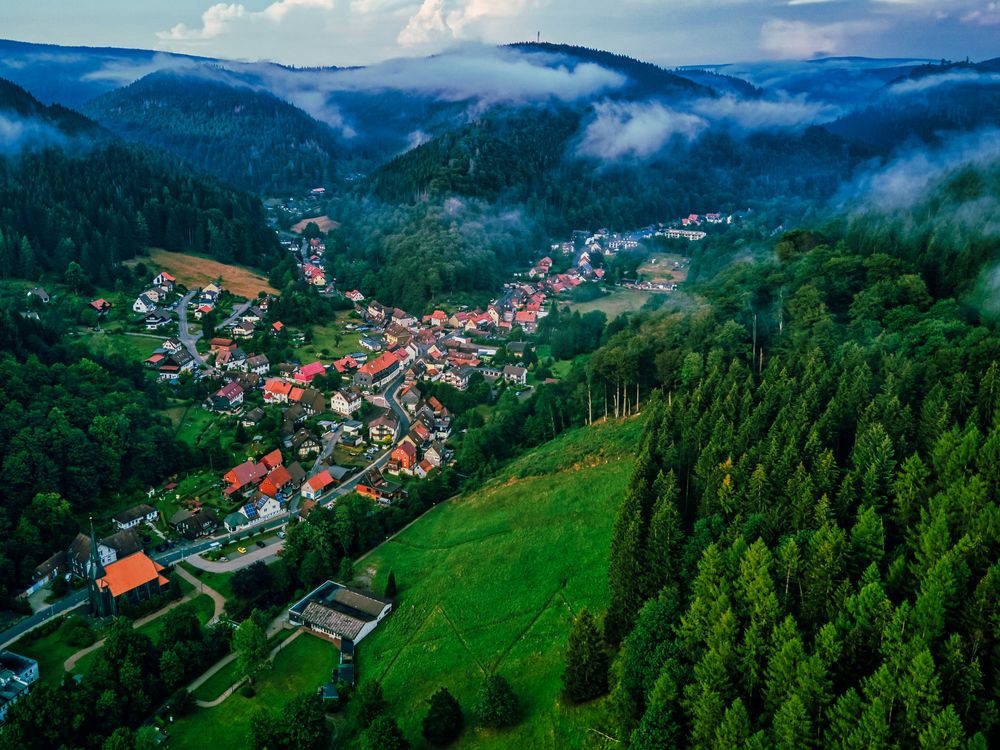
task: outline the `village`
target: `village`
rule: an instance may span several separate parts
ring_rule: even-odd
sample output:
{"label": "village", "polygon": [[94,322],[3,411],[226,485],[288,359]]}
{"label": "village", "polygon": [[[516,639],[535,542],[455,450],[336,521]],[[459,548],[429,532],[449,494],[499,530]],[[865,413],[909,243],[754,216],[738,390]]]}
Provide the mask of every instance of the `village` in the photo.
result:
{"label": "village", "polygon": [[[337,328],[332,340],[309,344],[306,333],[284,324],[272,311],[276,297],[263,291],[251,299],[227,290],[221,279],[189,289],[166,270],[156,272],[125,313],[131,336],[165,336],[141,364],[157,382],[177,387],[196,382],[210,385],[202,404],[184,410],[185,421],[201,424],[202,434],[213,428],[235,430],[248,444],[244,459],[200,477],[175,477],[160,487],[148,487],[146,500],[95,522],[102,534],[80,532],[67,550],[57,550],[37,568],[28,597],[60,578],[78,581],[65,607],[88,601],[94,614],[106,616],[162,599],[170,589],[164,567],[184,558],[233,569],[281,554],[282,527],[353,492],[384,508],[406,496],[408,487],[453,463],[453,414],[432,391],[441,384],[463,393],[476,381],[523,396],[539,383],[530,364],[538,360],[534,338],[544,317],[581,285],[605,280],[604,261],[656,237],[698,241],[705,233],[661,224],[632,232],[576,232],[570,242],[556,243],[526,271],[515,273],[499,295],[482,308],[438,309],[420,315],[383,304],[357,290],[340,291],[324,269],[325,241],[321,238],[284,240],[303,281],[323,296],[351,303],[326,330]],[[37,676],[38,664],[12,653],[8,657],[27,677],[10,685],[23,691]],[[114,307],[106,298],[93,299],[89,305],[98,334]],[[684,226],[733,221],[731,216],[710,214],[678,220]],[[625,285],[664,292],[676,290],[677,284],[637,280]],[[291,347],[300,356],[272,361],[265,352],[277,344]],[[678,255],[671,268],[680,279],[689,259]],[[299,622],[310,619],[297,610]]]}

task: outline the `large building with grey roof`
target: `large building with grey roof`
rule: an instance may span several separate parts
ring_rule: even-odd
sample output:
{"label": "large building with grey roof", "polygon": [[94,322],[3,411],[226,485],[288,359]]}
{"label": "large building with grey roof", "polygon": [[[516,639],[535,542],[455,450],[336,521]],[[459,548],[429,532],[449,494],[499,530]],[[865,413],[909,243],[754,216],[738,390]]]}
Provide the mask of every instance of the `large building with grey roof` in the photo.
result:
{"label": "large building with grey roof", "polygon": [[356,644],[372,631],[393,607],[390,603],[361,592],[353,590],[333,581],[326,581],[289,609],[289,622],[295,626],[303,626],[331,639],[340,647],[346,642]]}

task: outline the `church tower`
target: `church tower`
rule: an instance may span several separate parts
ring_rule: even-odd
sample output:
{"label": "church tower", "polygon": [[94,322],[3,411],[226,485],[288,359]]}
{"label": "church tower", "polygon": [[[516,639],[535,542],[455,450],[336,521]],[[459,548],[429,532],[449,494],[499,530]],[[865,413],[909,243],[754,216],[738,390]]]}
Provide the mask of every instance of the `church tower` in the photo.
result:
{"label": "church tower", "polygon": [[97,585],[97,581],[105,576],[105,570],[101,562],[99,548],[99,542],[94,530],[93,518],[90,517],[90,550],[87,574],[89,599],[92,614],[96,616],[104,616],[108,614],[103,595]]}

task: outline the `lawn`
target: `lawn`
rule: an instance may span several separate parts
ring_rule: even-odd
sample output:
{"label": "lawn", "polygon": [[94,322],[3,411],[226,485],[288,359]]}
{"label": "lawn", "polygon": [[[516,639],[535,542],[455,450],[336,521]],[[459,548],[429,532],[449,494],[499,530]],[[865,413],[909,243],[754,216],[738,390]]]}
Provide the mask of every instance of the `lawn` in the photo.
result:
{"label": "lawn", "polygon": [[231,583],[232,573],[218,573],[206,571],[200,571],[196,569],[188,563],[184,562],[179,564],[186,570],[196,576],[198,580],[219,593],[228,601],[234,598]]}
{"label": "lawn", "polygon": [[424,747],[419,728],[428,697],[440,686],[447,687],[469,713],[484,675],[497,671],[510,679],[522,705],[522,720],[514,729],[498,734],[468,728],[458,747],[580,747],[589,722],[602,711],[600,705],[566,709],[559,698],[564,649],[572,615],[585,605],[600,612],[607,604],[606,568],[611,525],[630,473],[632,452],[642,426],[636,420],[575,431],[523,457],[479,491],[437,506],[412,526],[354,565],[360,574],[373,575],[375,591],[382,590],[389,570],[394,570],[401,595],[393,615],[358,647],[359,676],[380,678],[393,714],[415,747]]}
{"label": "lawn", "polygon": [[[199,622],[203,627],[208,623],[212,616],[214,611],[214,603],[210,596],[206,594],[200,594],[187,603],[178,606],[186,608],[193,608]],[[161,616],[136,629],[137,631],[146,635],[155,641],[159,638],[163,628],[163,617]]]}
{"label": "lawn", "polygon": [[[211,701],[218,697],[238,680],[238,662],[234,660],[228,663],[194,691],[194,695],[197,700]],[[272,648],[292,635],[295,631],[288,629],[283,629],[269,639],[269,644]]]}
{"label": "lawn", "polygon": [[118,354],[132,361],[142,362],[150,356],[157,350],[168,335],[151,337],[144,335],[101,333],[87,330],[80,332],[76,340],[85,344],[90,352],[107,356]]}
{"label": "lawn", "polygon": [[217,415],[199,406],[191,406],[184,415],[176,433],[177,439],[193,447],[197,447],[197,441],[213,422]]}
{"label": "lawn", "polygon": [[258,679],[256,697],[248,699],[236,692],[216,708],[196,709],[191,715],[180,720],[169,728],[168,746],[174,748],[211,748],[215,750],[240,750],[248,746],[249,717],[258,708],[277,709],[293,697],[314,690],[329,679],[332,671],[338,663],[338,652],[332,644],[308,634],[303,634],[277,655],[271,669]]}
{"label": "lawn", "polygon": [[639,311],[654,294],[653,292],[631,289],[615,288],[611,292],[596,299],[580,303],[571,303],[571,309],[582,314],[596,310],[603,311],[607,316],[608,320],[612,320],[622,314]]}
{"label": "lawn", "polygon": [[312,326],[312,342],[293,348],[294,357],[303,362],[314,361],[318,359],[328,362],[334,359],[338,359],[350,353],[361,350],[359,342],[360,334],[355,331],[344,330],[344,323],[349,320],[349,311],[339,311],[334,321],[328,324]]}
{"label": "lawn", "polygon": [[[64,666],[65,660],[73,654],[80,650],[80,646],[72,646],[65,642],[62,627],[53,633],[48,634],[32,641],[31,634],[26,635],[11,645],[8,649],[14,652],[35,659],[39,664],[39,679],[43,682],[55,685],[60,683],[65,675]],[[78,610],[79,613],[86,610]]]}
{"label": "lawn", "polygon": [[276,295],[279,291],[270,286],[266,278],[259,273],[240,266],[224,264],[212,259],[190,254],[172,252],[157,248],[150,248],[148,258],[138,258],[148,266],[167,271],[176,277],[179,282],[189,288],[200,288],[221,277],[223,287],[237,296],[254,299],[261,290]]}

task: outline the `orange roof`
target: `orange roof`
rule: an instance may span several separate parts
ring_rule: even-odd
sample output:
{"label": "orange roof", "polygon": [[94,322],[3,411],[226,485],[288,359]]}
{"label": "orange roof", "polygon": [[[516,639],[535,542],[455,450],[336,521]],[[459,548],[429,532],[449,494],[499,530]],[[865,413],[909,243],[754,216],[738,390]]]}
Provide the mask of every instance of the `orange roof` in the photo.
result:
{"label": "orange roof", "polygon": [[288,395],[289,400],[297,402],[301,401],[304,394],[304,389],[297,387],[293,387],[290,391]]}
{"label": "orange roof", "polygon": [[161,586],[168,580],[159,574],[164,568],[141,552],[139,552],[107,565],[105,576],[97,581],[97,586],[102,589],[108,588],[112,596],[117,597],[154,580],[158,580]]}
{"label": "orange roof", "polygon": [[274,484],[269,476],[259,485],[259,489],[262,494],[272,498],[277,496],[278,492],[278,488]]}
{"label": "orange roof", "polygon": [[271,481],[276,488],[279,489],[292,480],[290,472],[284,466],[279,465],[268,475],[267,479]]}
{"label": "orange roof", "polygon": [[334,482],[333,478],[328,470],[324,470],[309,479],[306,483],[311,490],[316,491],[321,491]]}
{"label": "orange roof", "polygon": [[367,362],[361,366],[360,371],[366,374],[376,374],[386,369],[392,364],[398,362],[398,358],[393,354],[389,352],[385,352],[375,360]]}
{"label": "orange roof", "polygon": [[268,469],[272,469],[282,464],[282,455],[280,449],[276,449],[266,455],[260,460]]}
{"label": "orange roof", "polygon": [[290,382],[277,379],[271,379],[266,382],[264,391],[274,394],[283,394],[287,395],[291,390],[293,386]]}

